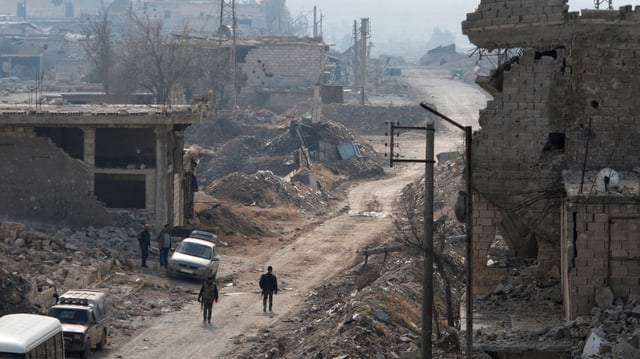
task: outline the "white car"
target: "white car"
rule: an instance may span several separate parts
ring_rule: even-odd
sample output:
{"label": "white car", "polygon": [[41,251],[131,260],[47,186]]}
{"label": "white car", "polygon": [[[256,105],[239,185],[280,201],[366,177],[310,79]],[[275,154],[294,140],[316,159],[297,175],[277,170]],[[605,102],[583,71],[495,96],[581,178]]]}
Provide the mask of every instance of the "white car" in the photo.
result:
{"label": "white car", "polygon": [[182,240],[177,246],[175,250],[168,259],[167,270],[167,277],[183,276],[203,280],[211,276],[216,276],[219,265],[219,257],[218,257],[215,244],[206,240],[188,237]]}
{"label": "white car", "polygon": [[218,236],[210,232],[198,230],[193,230],[188,237],[193,238],[203,239],[211,242],[217,245],[219,245]]}

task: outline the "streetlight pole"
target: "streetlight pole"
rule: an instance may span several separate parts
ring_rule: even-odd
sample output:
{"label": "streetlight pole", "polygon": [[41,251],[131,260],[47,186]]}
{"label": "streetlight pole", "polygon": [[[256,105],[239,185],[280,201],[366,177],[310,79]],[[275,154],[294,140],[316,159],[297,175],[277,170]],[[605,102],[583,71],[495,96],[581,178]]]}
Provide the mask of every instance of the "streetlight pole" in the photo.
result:
{"label": "streetlight pole", "polygon": [[472,281],[473,271],[472,260],[473,256],[472,239],[472,232],[473,228],[472,221],[472,171],[471,167],[472,159],[472,153],[471,149],[472,141],[472,126],[463,126],[422,102],[419,106],[436,115],[465,132],[465,146],[466,164],[465,177],[466,185],[465,208],[466,253],[465,265],[466,275],[466,349],[467,358],[471,359],[473,350],[473,294]]}
{"label": "streetlight pole", "polygon": [[423,289],[422,325],[423,331],[422,359],[428,359],[432,358],[432,334],[433,330],[432,326],[433,290],[433,204],[434,182],[434,135],[435,129],[433,121],[429,121],[426,127],[426,134],[427,138],[426,143],[425,175],[424,214],[424,233],[423,250],[424,248]]}

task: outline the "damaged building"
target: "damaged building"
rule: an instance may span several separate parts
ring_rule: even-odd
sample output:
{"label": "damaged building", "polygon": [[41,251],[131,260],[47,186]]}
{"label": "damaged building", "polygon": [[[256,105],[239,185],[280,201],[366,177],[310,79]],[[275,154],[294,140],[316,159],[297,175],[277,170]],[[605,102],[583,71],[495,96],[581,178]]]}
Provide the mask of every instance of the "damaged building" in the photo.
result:
{"label": "damaged building", "polygon": [[530,0],[512,1],[482,0],[475,12],[468,14],[461,28],[474,45],[489,50],[520,49],[515,57],[502,60],[510,65],[493,71],[490,79],[478,79],[494,98],[480,114],[480,131],[474,135],[472,167],[474,188],[473,198],[474,284],[478,289],[489,288],[504,279],[506,269],[487,267],[487,254],[495,239],[502,236],[509,247],[510,256],[535,259],[535,274],[540,277],[550,274],[561,278],[563,304],[566,320],[588,314],[604,291],[624,300],[630,295],[640,293],[640,185],[638,176],[640,149],[636,144],[640,129],[637,123],[640,55],[640,7],[623,6],[616,10],[583,10],[579,13],[569,12],[566,0]]}
{"label": "damaged building", "polygon": [[35,219],[42,222],[72,225],[115,225],[120,212],[126,212],[128,218],[148,222],[157,227],[165,223],[180,225],[189,214],[185,212],[185,189],[191,182],[189,166],[183,166],[184,129],[199,118],[187,107],[167,109],[159,107],[126,105],[110,106],[43,106],[27,109],[22,106],[3,105],[0,109],[0,157],[4,170],[0,173],[0,218],[20,220]]}
{"label": "damaged building", "polygon": [[[328,65],[327,54],[329,46],[320,39],[303,37],[285,36],[260,37],[256,42],[238,46],[237,60],[247,81],[242,87],[240,95],[240,105],[257,106],[264,106],[283,111],[294,105],[320,94],[317,92],[325,82],[324,79]],[[322,89],[323,93],[330,92],[326,89]],[[342,87],[338,87],[341,96]]]}

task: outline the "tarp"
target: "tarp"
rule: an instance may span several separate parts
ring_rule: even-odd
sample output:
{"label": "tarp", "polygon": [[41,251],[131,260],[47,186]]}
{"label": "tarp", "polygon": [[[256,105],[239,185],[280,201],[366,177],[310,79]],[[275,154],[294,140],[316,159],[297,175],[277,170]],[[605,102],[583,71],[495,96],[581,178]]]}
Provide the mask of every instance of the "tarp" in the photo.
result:
{"label": "tarp", "polygon": [[359,159],[362,159],[363,157],[356,143],[352,142],[351,142],[339,145],[338,146],[338,151],[342,160],[347,160],[352,159],[355,157]]}

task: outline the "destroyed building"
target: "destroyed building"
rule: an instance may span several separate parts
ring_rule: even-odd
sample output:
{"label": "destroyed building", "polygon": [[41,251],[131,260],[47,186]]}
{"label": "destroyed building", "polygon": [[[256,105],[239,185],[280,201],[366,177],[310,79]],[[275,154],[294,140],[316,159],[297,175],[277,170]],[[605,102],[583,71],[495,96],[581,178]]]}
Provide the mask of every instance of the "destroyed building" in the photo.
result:
{"label": "destroyed building", "polygon": [[640,292],[640,190],[638,171],[640,148],[635,144],[640,133],[636,118],[640,105],[636,95],[640,90],[638,75],[640,47],[640,7],[623,6],[616,10],[583,10],[579,13],[569,12],[566,0],[504,1],[482,0],[475,12],[468,14],[461,28],[473,44],[487,50],[522,49],[502,62],[509,65],[493,71],[490,79],[478,79],[494,98],[480,114],[480,130],[474,135],[472,164],[474,192],[473,196],[474,286],[481,289],[493,286],[505,277],[505,268],[487,268],[487,252],[499,234],[503,236],[513,257],[536,258],[536,275],[556,275],[561,277],[564,312],[567,320],[586,314],[596,305],[595,296],[604,289],[610,290],[615,297],[623,299]]}
{"label": "destroyed building", "polygon": [[265,106],[278,110],[285,110],[298,103],[313,98],[317,91],[324,82],[325,71],[327,66],[327,58],[328,46],[321,39],[287,36],[260,37],[253,45],[238,47],[238,62],[246,78],[246,83],[242,88],[240,95],[240,105]]}
{"label": "destroyed building", "polygon": [[0,109],[0,159],[4,165],[0,176],[0,217],[4,220],[23,220],[36,219],[41,222],[74,225],[113,225],[119,211],[125,211],[135,219],[153,224],[157,228],[165,223],[182,224],[186,215],[184,190],[191,181],[183,163],[184,129],[199,118],[186,107],[169,108],[127,105],[110,106],[40,106],[26,109],[24,105],[3,105]]}

